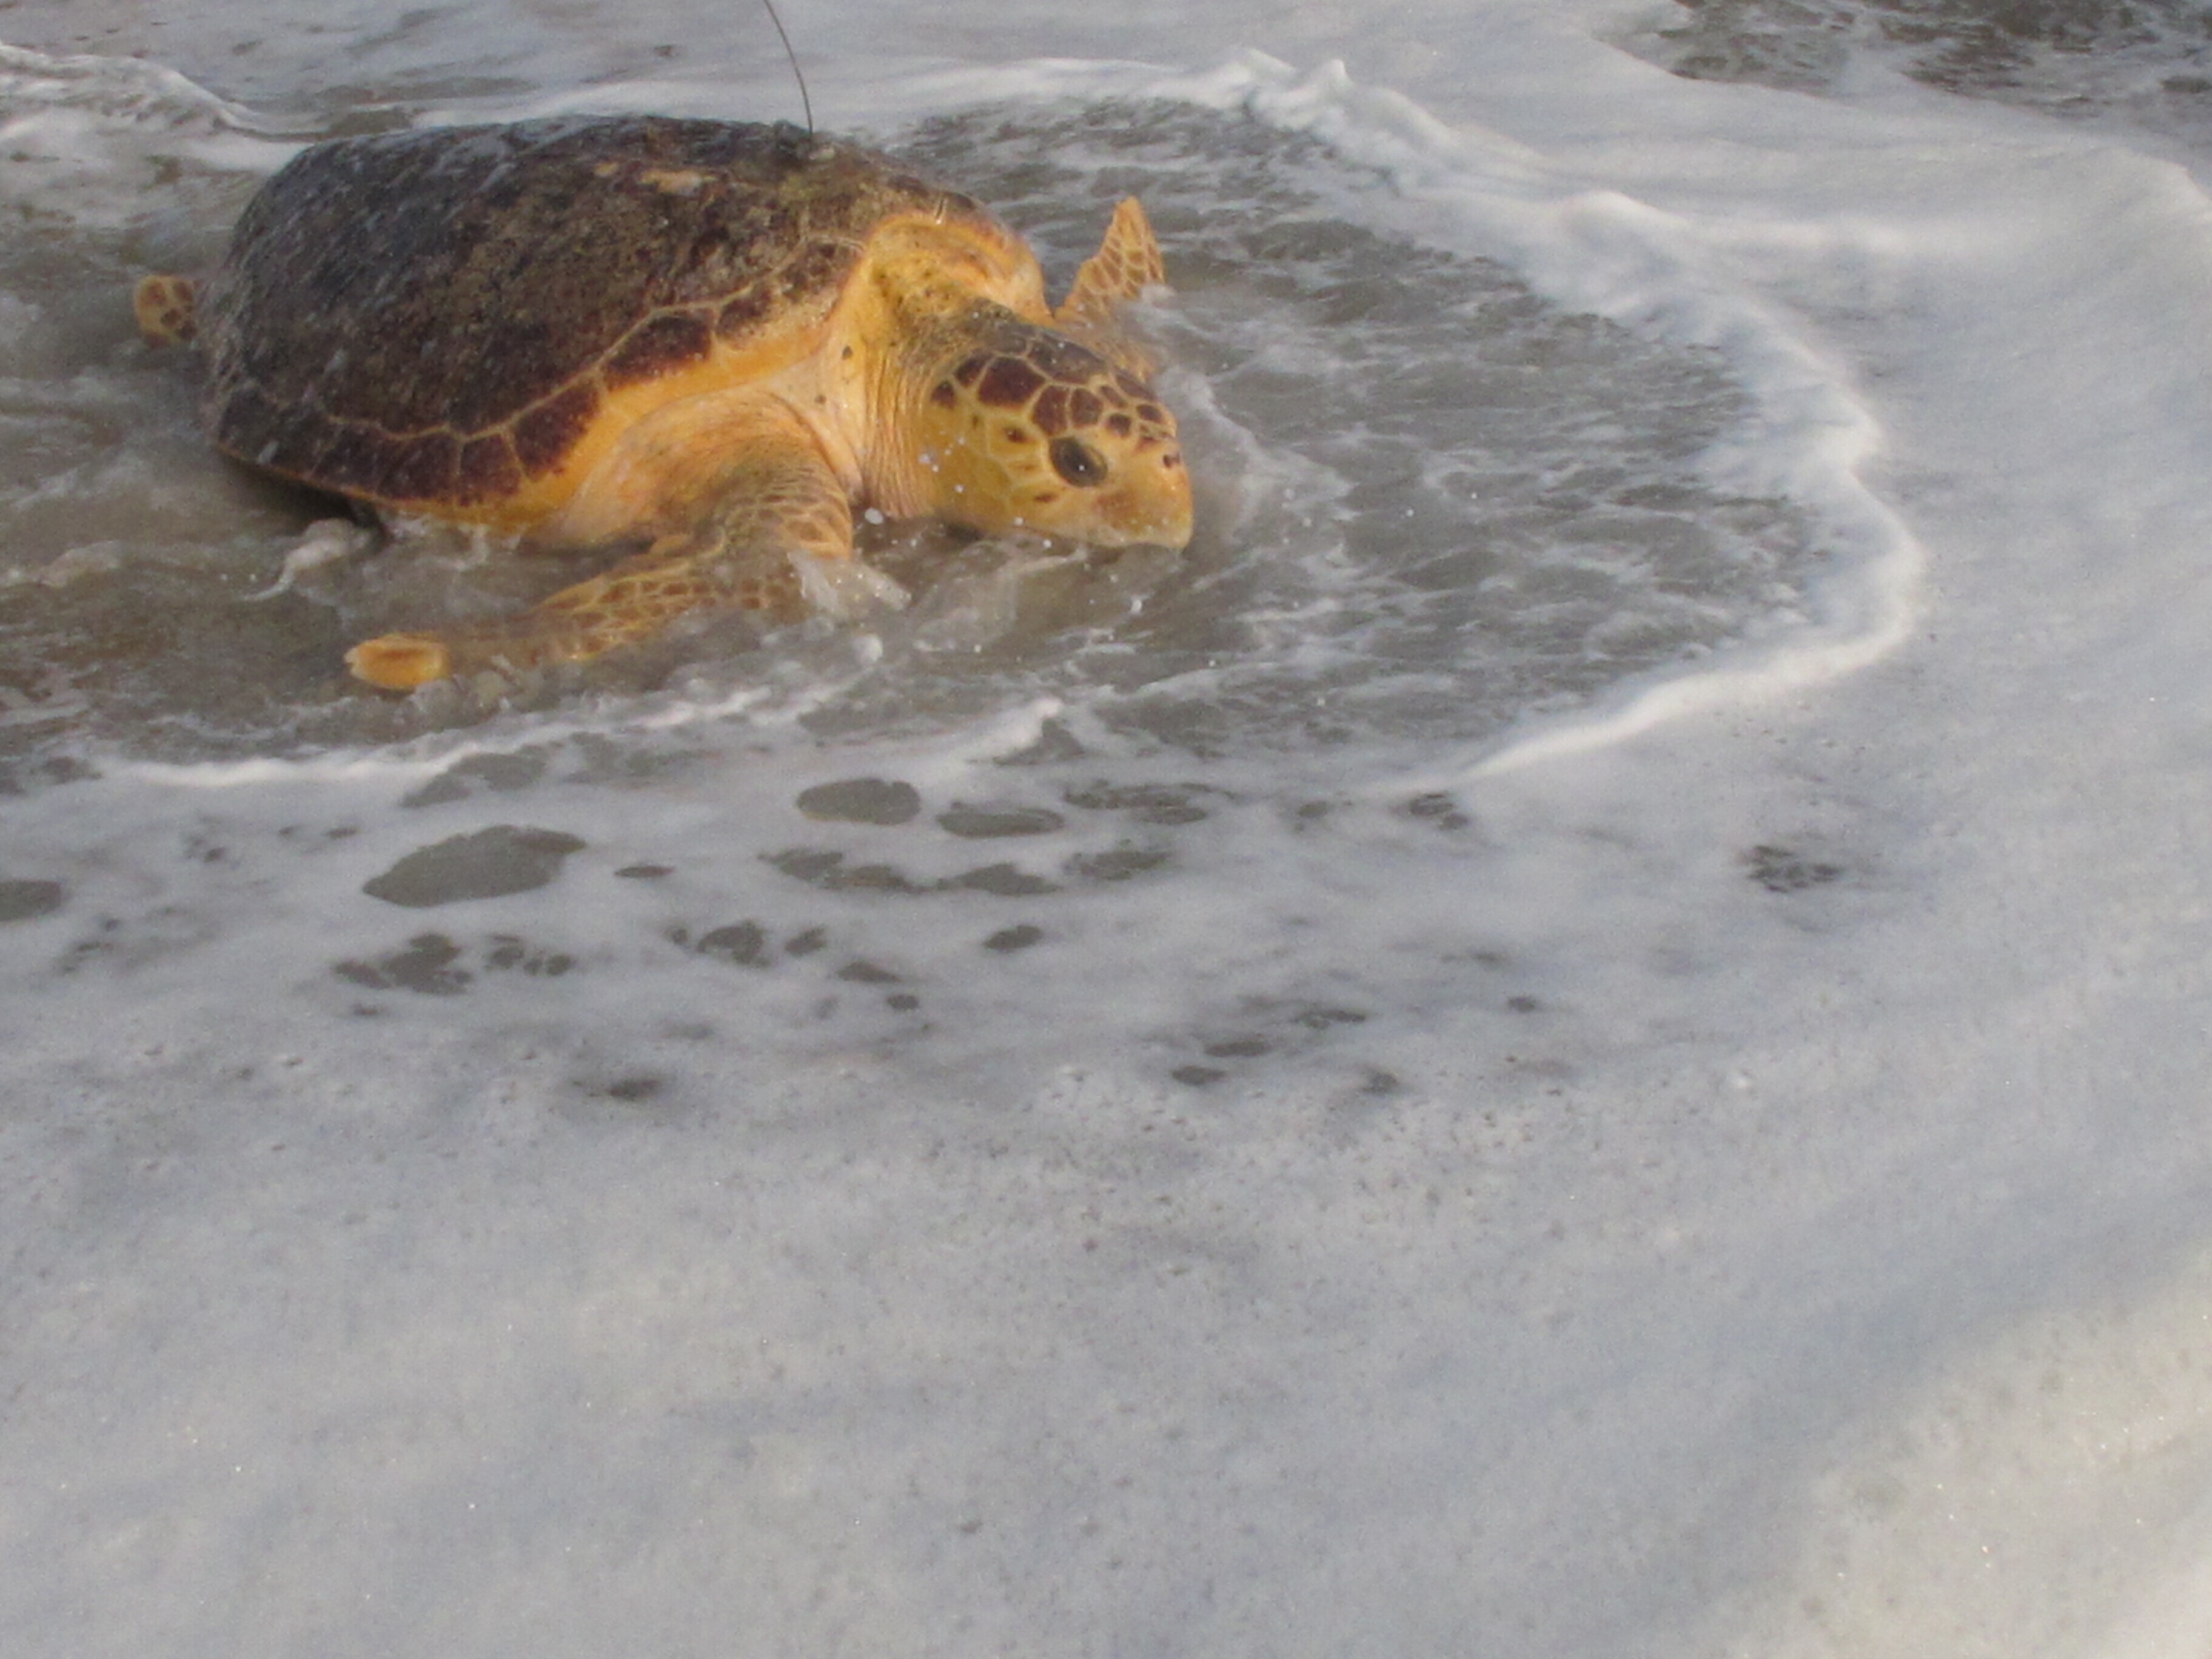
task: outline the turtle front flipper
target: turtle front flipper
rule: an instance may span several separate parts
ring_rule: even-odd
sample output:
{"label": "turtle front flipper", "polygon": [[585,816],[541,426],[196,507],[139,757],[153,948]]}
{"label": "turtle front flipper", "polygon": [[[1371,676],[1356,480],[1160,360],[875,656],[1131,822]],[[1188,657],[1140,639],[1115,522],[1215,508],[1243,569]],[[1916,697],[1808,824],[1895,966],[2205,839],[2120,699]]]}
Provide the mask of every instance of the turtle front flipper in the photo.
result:
{"label": "turtle front flipper", "polygon": [[1120,366],[1147,377],[1158,368],[1147,354],[1124,336],[1118,325],[1117,312],[1148,288],[1165,286],[1164,266],[1155,234],[1139,200],[1132,196],[1119,203],[1098,252],[1080,266],[1067,296],[1054,313],[1054,324]]}
{"label": "turtle front flipper", "polygon": [[447,630],[391,634],[364,641],[347,653],[346,663],[357,678],[384,689],[407,690],[437,679],[491,670],[517,672],[559,663],[586,660],[652,636],[685,614],[714,609],[797,610],[803,590],[788,556],[776,550],[755,548],[741,552],[714,540],[702,546],[660,546],[623,561],[599,576],[561,590],[528,611],[499,622]]}
{"label": "turtle front flipper", "polygon": [[[579,499],[603,541],[624,521],[647,528],[672,516],[692,517],[696,527],[671,532],[599,576],[561,590],[517,617],[467,628],[383,635],[353,647],[346,659],[356,677],[386,689],[407,690],[440,678],[492,670],[514,672],[592,658],[650,637],[686,614],[730,608],[797,615],[810,606],[849,614],[865,598],[895,602],[901,591],[854,558],[848,495],[799,422],[769,410],[740,424],[724,408],[713,419],[677,422],[616,453]],[[711,432],[719,442],[702,453],[702,439]]]}

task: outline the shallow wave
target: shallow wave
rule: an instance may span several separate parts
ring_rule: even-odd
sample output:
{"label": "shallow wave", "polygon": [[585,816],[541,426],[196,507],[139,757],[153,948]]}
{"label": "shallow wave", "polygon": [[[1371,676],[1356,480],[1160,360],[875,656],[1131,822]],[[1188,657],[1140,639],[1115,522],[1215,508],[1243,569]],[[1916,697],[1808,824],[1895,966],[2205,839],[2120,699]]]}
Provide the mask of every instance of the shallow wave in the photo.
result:
{"label": "shallow wave", "polygon": [[[373,558],[296,556],[316,508],[216,463],[199,446],[188,414],[190,368],[130,337],[123,295],[149,261],[192,268],[281,146],[257,140],[210,162],[210,135],[252,130],[251,117],[135,62],[103,73],[97,60],[35,60],[15,91],[17,120],[60,101],[92,123],[112,167],[55,198],[77,204],[73,228],[36,258],[0,259],[0,288],[16,319],[13,406],[3,411],[33,437],[1,493],[13,582],[0,586],[0,671],[13,693],[9,741],[26,779],[87,740],[125,756],[182,760],[392,742],[490,721],[657,721],[804,708],[815,733],[848,738],[950,731],[1045,696],[1133,739],[1197,752],[1261,747],[1489,744],[1529,716],[1581,708],[1653,673],[1708,678],[1717,650],[1729,673],[1832,644],[1806,617],[1833,612],[1839,566],[1867,580],[1865,526],[1838,524],[1852,460],[1818,421],[1778,420],[1784,356],[1665,242],[1571,187],[1485,175],[1401,104],[1248,55],[1202,76],[1070,65],[1016,66],[999,75],[999,100],[881,137],[1000,206],[1064,278],[1119,193],[1146,197],[1170,246],[1177,299],[1150,319],[1188,415],[1203,489],[1199,542],[1184,560],[1076,555],[894,526],[873,532],[867,550],[921,595],[908,616],[856,638],[815,626],[766,637],[743,620],[709,623],[617,663],[475,687],[441,689],[404,703],[353,688],[336,671],[343,641],[423,616],[483,615],[573,579],[573,568],[501,558],[462,537],[418,534]],[[1866,645],[1874,602],[1826,633]],[[1548,301],[1539,291],[1575,269],[1581,291]]]}

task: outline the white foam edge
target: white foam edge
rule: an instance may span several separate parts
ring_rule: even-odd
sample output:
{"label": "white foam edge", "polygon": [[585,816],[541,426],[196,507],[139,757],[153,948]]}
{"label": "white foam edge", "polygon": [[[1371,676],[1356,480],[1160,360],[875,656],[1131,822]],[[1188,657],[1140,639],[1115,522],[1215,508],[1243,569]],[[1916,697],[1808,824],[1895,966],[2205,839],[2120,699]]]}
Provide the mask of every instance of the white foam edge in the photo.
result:
{"label": "white foam edge", "polygon": [[[834,702],[834,686],[814,697],[796,699],[763,717],[757,706],[769,696],[768,688],[748,688],[712,705],[685,703],[615,721],[580,716],[555,721],[532,716],[526,732],[508,729],[502,721],[462,736],[438,732],[383,748],[335,750],[300,757],[257,757],[239,761],[184,763],[102,759],[101,772],[179,788],[216,791],[275,784],[391,784],[427,780],[474,756],[511,753],[519,741],[545,748],[580,736],[604,737],[611,732],[644,733],[692,726],[709,719],[748,717],[774,727],[794,730],[811,714]],[[912,777],[949,777],[1030,747],[1042,738],[1049,723],[1071,715],[1060,699],[1047,695],[978,720],[964,729],[914,744],[904,757]]]}
{"label": "white foam edge", "polygon": [[[79,86],[127,93],[149,102],[177,105],[204,115],[217,126],[256,141],[275,141],[287,153],[310,135],[283,126],[245,106],[224,99],[175,70],[149,59],[88,53],[45,53],[0,41],[0,100],[27,100],[42,93],[40,101],[66,105],[71,101],[67,89]],[[226,159],[249,154],[263,161],[261,151],[236,149],[220,152]]]}
{"label": "white foam edge", "polygon": [[1357,85],[1337,61],[1302,74],[1262,53],[1245,52],[1200,76],[1170,78],[1159,92],[1247,110],[1258,118],[1319,138],[1347,159],[1381,171],[1405,198],[1441,209],[1547,301],[1620,324],[1645,337],[1717,350],[1740,380],[1752,405],[1738,433],[1701,457],[1700,470],[1712,483],[1747,494],[1780,496],[1809,514],[1830,556],[1827,568],[1807,587],[1805,616],[1723,647],[1694,664],[1674,664],[1633,677],[1577,711],[1524,720],[1468,761],[1449,762],[1428,780],[1393,775],[1387,787],[1444,787],[1614,744],[1687,715],[1775,697],[1844,677],[1880,659],[1910,635],[1927,559],[1920,542],[1862,477],[1881,452],[1882,431],[1870,410],[1851,392],[1847,370],[1813,345],[1802,326],[1724,270],[1717,250],[1688,220],[1553,166],[1510,137],[1476,127],[1448,125],[1397,93]]}

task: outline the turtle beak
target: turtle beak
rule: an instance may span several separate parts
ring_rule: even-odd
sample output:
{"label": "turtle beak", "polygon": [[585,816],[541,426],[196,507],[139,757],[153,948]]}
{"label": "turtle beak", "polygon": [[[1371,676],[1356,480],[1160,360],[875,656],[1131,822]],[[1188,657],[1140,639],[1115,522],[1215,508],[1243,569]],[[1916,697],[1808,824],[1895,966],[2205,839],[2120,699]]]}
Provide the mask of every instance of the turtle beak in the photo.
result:
{"label": "turtle beak", "polygon": [[1155,454],[1148,454],[1138,465],[1136,474],[1109,486],[1097,503],[1099,517],[1121,543],[1158,545],[1179,550],[1188,545],[1193,532],[1193,505],[1188,475],[1177,449],[1171,448]]}

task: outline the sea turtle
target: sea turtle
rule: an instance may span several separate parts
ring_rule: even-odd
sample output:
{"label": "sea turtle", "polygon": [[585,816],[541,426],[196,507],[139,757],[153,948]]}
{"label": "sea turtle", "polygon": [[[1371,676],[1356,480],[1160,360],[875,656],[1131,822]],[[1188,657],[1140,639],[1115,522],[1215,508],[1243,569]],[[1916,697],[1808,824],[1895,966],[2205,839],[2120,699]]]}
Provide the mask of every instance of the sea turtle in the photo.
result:
{"label": "sea turtle", "polygon": [[1147,384],[1150,365],[1114,328],[1117,308],[1164,276],[1144,211],[1127,198],[1057,310],[1029,247],[976,202],[862,146],[785,125],[623,116],[555,118],[345,137],[307,148],[270,179],[245,210],[220,268],[198,292],[179,277],[147,277],[136,297],[149,336],[198,338],[208,357],[204,416],[216,447],[245,463],[398,515],[479,525],[527,547],[627,550],[611,568],[502,623],[384,635],[353,647],[346,660],[360,678],[395,690],[474,671],[591,658],[708,606],[845,606],[896,589],[853,556],[854,510],[938,517],[985,532],[1025,529],[1096,545],[1188,543],[1192,503],[1174,419]]}

